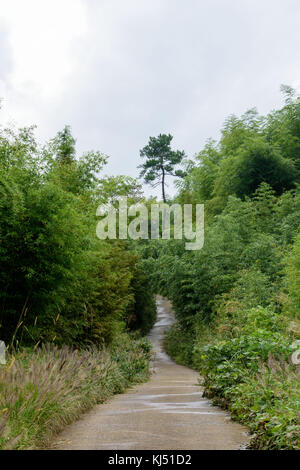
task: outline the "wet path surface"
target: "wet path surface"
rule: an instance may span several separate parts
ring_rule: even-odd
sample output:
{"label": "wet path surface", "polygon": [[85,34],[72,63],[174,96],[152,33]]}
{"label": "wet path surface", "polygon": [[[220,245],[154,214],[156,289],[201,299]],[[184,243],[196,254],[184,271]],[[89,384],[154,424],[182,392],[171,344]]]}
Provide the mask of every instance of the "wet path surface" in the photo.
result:
{"label": "wet path surface", "polygon": [[135,387],[124,395],[118,395],[105,404],[96,406],[80,420],[66,428],[58,437],[53,447],[57,449],[114,450],[137,450],[146,449],[150,450],[221,449],[239,449],[248,442],[247,429],[240,425],[230,420],[230,415],[202,397],[202,391],[198,384],[198,373],[186,367],[175,364],[163,350],[162,343],[164,332],[174,320],[169,302],[159,297],[158,304],[158,319],[149,336],[155,353],[155,359],[153,363],[153,374],[149,382]]}

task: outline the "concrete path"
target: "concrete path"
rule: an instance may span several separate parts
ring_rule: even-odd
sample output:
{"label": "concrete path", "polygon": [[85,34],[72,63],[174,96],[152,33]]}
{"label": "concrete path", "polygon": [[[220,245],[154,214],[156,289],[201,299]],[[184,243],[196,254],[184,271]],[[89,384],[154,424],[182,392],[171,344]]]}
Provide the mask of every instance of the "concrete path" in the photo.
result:
{"label": "concrete path", "polygon": [[153,374],[150,382],[135,387],[126,394],[116,396],[106,403],[96,406],[79,421],[67,427],[59,436],[54,444],[54,449],[115,450],[188,450],[239,449],[248,442],[247,429],[240,425],[231,421],[229,414],[219,408],[214,406],[207,400],[203,398],[201,388],[198,384],[198,373],[186,367],[175,364],[164,352],[162,348],[163,333],[174,320],[169,302],[159,297],[158,302],[158,319],[149,336],[156,355],[153,365]]}

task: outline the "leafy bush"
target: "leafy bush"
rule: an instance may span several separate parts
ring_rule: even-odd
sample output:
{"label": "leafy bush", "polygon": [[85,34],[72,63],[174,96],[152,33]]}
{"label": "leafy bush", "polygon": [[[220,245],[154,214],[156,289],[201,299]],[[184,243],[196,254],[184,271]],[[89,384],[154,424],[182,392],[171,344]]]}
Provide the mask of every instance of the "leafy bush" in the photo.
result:
{"label": "leafy bush", "polygon": [[208,394],[211,389],[213,394],[225,397],[229,390],[242,381],[246,370],[246,375],[257,372],[260,362],[267,361],[270,354],[287,360],[292,352],[290,341],[282,335],[280,318],[271,311],[261,308],[255,308],[243,314],[244,324],[237,337],[228,340],[222,339],[212,344],[201,347],[199,352],[196,345],[194,352],[195,355],[200,352],[201,356],[200,363],[200,370],[205,377],[205,384]]}

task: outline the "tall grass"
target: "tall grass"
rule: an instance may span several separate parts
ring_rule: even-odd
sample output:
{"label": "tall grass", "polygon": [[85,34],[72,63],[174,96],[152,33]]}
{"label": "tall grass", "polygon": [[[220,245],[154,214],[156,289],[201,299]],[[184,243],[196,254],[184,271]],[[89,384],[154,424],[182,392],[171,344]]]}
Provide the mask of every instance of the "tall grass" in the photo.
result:
{"label": "tall grass", "polygon": [[24,351],[9,359],[8,365],[0,367],[0,449],[31,449],[42,448],[48,445],[53,437],[67,425],[75,420],[85,411],[97,403],[102,403],[114,394],[123,392],[131,384],[146,381],[149,374],[150,346],[145,340],[135,341],[127,335],[123,335],[118,338],[118,344],[113,344],[109,350],[98,350],[94,348],[83,351],[72,350],[68,347],[59,348],[55,346],[45,345],[35,351]]}

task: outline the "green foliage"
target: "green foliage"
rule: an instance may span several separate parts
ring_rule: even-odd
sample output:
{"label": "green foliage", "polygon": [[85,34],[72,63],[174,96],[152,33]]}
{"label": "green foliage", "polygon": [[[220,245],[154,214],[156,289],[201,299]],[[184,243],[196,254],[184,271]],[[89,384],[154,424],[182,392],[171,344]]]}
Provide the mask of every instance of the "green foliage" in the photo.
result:
{"label": "green foliage", "polygon": [[166,334],[164,341],[164,346],[169,355],[179,364],[183,365],[194,366],[191,362],[191,358],[193,353],[193,343],[194,339],[192,330],[184,329],[178,324],[180,323],[175,323]]}
{"label": "green foliage", "polygon": [[240,117],[232,115],[226,120],[222,130],[220,142],[210,140],[203,150],[199,153],[192,165],[187,170],[184,182],[179,185],[180,189],[178,200],[183,203],[206,203],[208,219],[212,216],[221,212],[225,207],[229,196],[233,195],[242,198],[253,195],[262,183],[266,183],[274,189],[275,193],[279,195],[295,187],[300,181],[300,101],[290,87],[283,87],[282,90],[286,97],[286,104],[282,109],[273,112],[266,116],[260,116],[255,109],[251,109]]}
{"label": "green foliage", "polygon": [[296,319],[300,320],[300,285],[299,281],[300,277],[300,234],[298,234],[292,249],[287,259],[286,275],[287,277],[287,287],[290,301],[289,304],[289,308],[291,312]]}
{"label": "green foliage", "polygon": [[134,178],[127,176],[118,176],[114,177],[107,177],[102,179],[99,183],[97,192],[97,196],[101,202],[105,203],[109,203],[113,204],[121,197],[126,196],[128,199],[128,204],[136,202],[142,199],[142,187],[140,183]]}
{"label": "green foliage", "polygon": [[275,190],[276,194],[280,194],[285,191],[291,189],[298,176],[295,168],[292,162],[284,158],[274,149],[267,143],[259,139],[247,142],[247,143],[240,153],[237,159],[235,171],[236,182],[230,192],[234,193],[239,197],[249,196],[255,192],[261,183],[267,183]]}
{"label": "green foliage", "polygon": [[146,270],[146,267],[144,263],[137,263],[135,266],[135,270],[133,274],[132,283],[134,298],[134,305],[130,316],[129,314],[128,324],[131,329],[139,330],[143,336],[150,331],[154,324],[156,319],[156,304],[153,287],[151,285],[151,280]]}
{"label": "green foliage", "polygon": [[249,425],[252,435],[251,447],[257,449],[266,450],[264,449],[273,450],[279,449],[283,450],[299,450],[300,425],[298,417],[299,413],[300,401],[299,370],[298,372],[286,362],[276,360],[271,356],[269,356],[267,363],[260,366],[258,374],[254,376],[245,377],[243,382],[230,391],[231,401],[230,408],[232,413],[235,418]]}
{"label": "green foliage", "polygon": [[196,163],[192,164],[186,168],[186,175],[183,180],[179,180],[178,185],[180,191],[179,200],[186,203],[203,203],[209,200],[213,197],[214,186],[219,170],[222,159],[222,156],[214,140],[210,140],[205,147],[196,157]]}
{"label": "green foliage", "polygon": [[291,87],[283,86],[282,90],[285,96],[286,105],[282,109],[272,112],[267,118],[266,135],[268,140],[272,142],[281,152],[285,157],[291,159],[299,171],[300,167],[300,161],[299,157],[300,153],[300,102],[299,97],[296,96],[296,92]]}
{"label": "green foliage", "polygon": [[70,126],[65,126],[64,131],[59,132],[54,142],[56,149],[56,156],[57,160],[62,164],[68,164],[74,161],[75,157],[75,145],[76,141],[72,136]]}
{"label": "green foliage", "polygon": [[96,238],[96,205],[112,197],[112,185],[115,193],[136,197],[141,188],[134,181],[125,177],[119,177],[111,181],[99,179],[99,172],[107,160],[100,152],[89,152],[78,158],[75,153],[75,142],[68,127],[49,144],[41,150],[36,142],[33,129],[23,129],[18,132],[3,129],[0,134],[0,337],[8,343],[13,342],[14,346],[42,342],[54,342],[58,344],[76,345],[109,343],[120,330],[132,325],[127,321],[135,306],[139,304],[140,328],[144,333],[152,324],[155,311],[151,288],[134,248],[123,242],[101,241]]}
{"label": "green foliage", "polygon": [[[249,425],[254,435],[250,446],[261,449],[299,449],[300,424],[297,415],[297,406],[299,406],[299,384],[295,367],[290,366],[288,361],[294,349],[291,344],[291,340],[285,333],[285,319],[271,310],[262,307],[234,313],[241,316],[240,323],[244,325],[235,332],[235,337],[230,339],[224,339],[224,331],[219,329],[218,338],[205,346],[199,344],[194,347],[194,363],[204,376],[205,394],[231,410],[235,418]],[[284,396],[286,403],[280,403]]]}
{"label": "green foliage", "polygon": [[214,306],[218,298],[231,290],[243,273],[251,268],[254,280],[257,271],[264,280],[263,284],[274,283],[274,288],[269,290],[275,293],[275,288],[281,281],[283,273],[283,258],[286,247],[286,241],[283,247],[280,240],[292,239],[296,230],[296,226],[300,224],[300,213],[293,214],[294,222],[288,226],[288,222],[291,214],[283,210],[283,205],[287,203],[292,208],[298,205],[299,196],[292,193],[284,196],[284,201],[275,197],[267,185],[261,186],[253,198],[244,202],[231,196],[224,211],[206,226],[204,249],[189,254],[184,249],[184,244],[180,241],[161,242],[156,244],[157,253],[148,259],[158,290],[172,300],[180,322],[188,324],[192,318],[198,315],[206,321],[210,321],[214,315]]}
{"label": "green foliage", "polygon": [[[258,307],[242,313],[243,326],[235,337],[227,340],[222,339],[206,346],[200,348],[201,358],[199,358],[200,369],[205,376],[205,384],[207,388],[207,393],[211,388],[215,395],[226,396],[227,389],[234,386],[238,383],[243,380],[243,376],[253,372],[257,372],[259,361],[267,361],[270,354],[276,355],[282,357],[287,360],[292,351],[289,340],[282,335],[282,323],[279,317],[270,310]],[[194,352],[197,356],[198,351],[196,346]]]}

